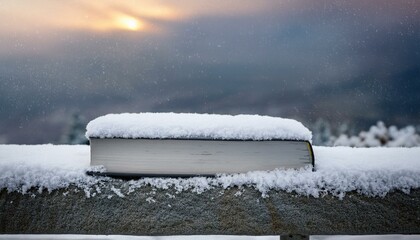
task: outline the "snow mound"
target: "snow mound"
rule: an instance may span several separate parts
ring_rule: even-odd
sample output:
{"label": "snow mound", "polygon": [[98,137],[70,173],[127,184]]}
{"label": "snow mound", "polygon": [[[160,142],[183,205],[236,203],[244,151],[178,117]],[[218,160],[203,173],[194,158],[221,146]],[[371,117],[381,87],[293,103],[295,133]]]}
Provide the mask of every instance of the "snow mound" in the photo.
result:
{"label": "snow mound", "polygon": [[398,190],[409,194],[411,189],[420,189],[420,147],[412,148],[362,148],[340,147],[314,147],[314,152],[316,159],[316,172],[312,171],[310,167],[294,170],[277,169],[272,171],[256,171],[239,174],[222,174],[212,178],[206,177],[182,178],[146,178],[125,182],[108,178],[87,176],[85,172],[90,166],[89,146],[43,145],[0,145],[0,188],[23,193],[30,193],[32,188],[41,192],[45,189],[49,191],[75,186],[84,191],[87,197],[108,193],[121,197],[125,197],[137,189],[148,186],[158,189],[174,189],[179,192],[190,191],[201,193],[214,188],[251,187],[260,191],[263,197],[268,196],[271,190],[280,190],[297,193],[306,196],[321,197],[327,194],[343,198],[347,192],[357,192],[364,195],[385,197],[388,193]]}
{"label": "snow mound", "polygon": [[269,140],[273,139],[294,140],[304,140],[311,141],[312,135],[310,131],[299,122],[295,120],[275,117],[252,115],[228,115],[183,113],[125,113],[121,114],[109,114],[92,120],[87,126],[87,130],[86,137],[91,138],[154,138],[163,139],[174,138],[197,139],[221,139],[250,140]]}
{"label": "snow mound", "polygon": [[86,170],[89,166],[89,148],[85,145],[54,145],[49,144],[45,145],[0,145],[0,189],[6,189],[9,191],[18,191],[22,193],[26,193],[32,188],[38,188],[39,193],[45,189],[50,191],[61,188],[66,188],[73,184],[81,188],[86,188],[99,182],[99,180],[86,175]]}

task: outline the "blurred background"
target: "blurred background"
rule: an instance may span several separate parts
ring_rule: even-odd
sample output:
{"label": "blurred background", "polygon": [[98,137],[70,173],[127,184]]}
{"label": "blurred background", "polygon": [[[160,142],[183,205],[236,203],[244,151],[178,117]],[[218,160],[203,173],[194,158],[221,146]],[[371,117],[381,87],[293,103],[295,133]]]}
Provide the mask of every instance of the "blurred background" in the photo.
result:
{"label": "blurred background", "polygon": [[0,143],[19,144],[60,143],[87,143],[84,133],[87,122],[106,113],[161,111],[233,114],[259,114],[298,119],[313,131],[315,145],[392,146],[414,146],[420,143],[420,0],[363,0],[345,1],[323,0],[270,0],[256,1],[252,0],[208,1],[201,0],[169,1],[160,0],[124,1],[98,1],[6,0],[0,2]]}

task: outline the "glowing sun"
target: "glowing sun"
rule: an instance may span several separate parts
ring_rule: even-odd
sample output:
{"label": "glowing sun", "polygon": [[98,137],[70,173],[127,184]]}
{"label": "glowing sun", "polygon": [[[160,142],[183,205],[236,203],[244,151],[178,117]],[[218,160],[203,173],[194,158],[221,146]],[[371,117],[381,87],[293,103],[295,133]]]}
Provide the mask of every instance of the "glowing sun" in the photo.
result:
{"label": "glowing sun", "polygon": [[140,30],[143,26],[143,25],[140,21],[135,18],[131,17],[123,17],[119,19],[119,24],[121,28],[128,30],[135,31]]}

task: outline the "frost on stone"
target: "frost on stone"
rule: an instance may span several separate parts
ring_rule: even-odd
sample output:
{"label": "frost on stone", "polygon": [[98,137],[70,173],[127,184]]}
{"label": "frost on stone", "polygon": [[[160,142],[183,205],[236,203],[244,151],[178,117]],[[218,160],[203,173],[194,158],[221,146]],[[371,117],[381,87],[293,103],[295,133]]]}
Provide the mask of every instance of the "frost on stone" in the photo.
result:
{"label": "frost on stone", "polygon": [[[315,171],[308,167],[300,169],[278,169],[271,171],[256,171],[238,174],[220,174],[215,177],[169,178],[144,178],[136,180],[126,181],[104,177],[90,176],[85,173],[89,168],[89,146],[43,145],[23,146],[15,145],[0,145],[0,189],[5,189],[9,192],[15,191],[25,194],[36,195],[45,191],[50,192],[57,189],[66,189],[64,195],[80,192],[84,193],[86,197],[124,197],[142,188],[153,188],[146,196],[151,204],[158,192],[169,190],[165,196],[171,198],[184,191],[189,191],[201,194],[212,189],[219,189],[221,193],[225,189],[236,187],[240,190],[246,188],[253,188],[259,191],[263,197],[270,196],[270,191],[277,190],[296,193],[305,196],[320,197],[329,194],[343,199],[348,192],[355,192],[369,196],[378,196],[383,197],[390,192],[397,191],[408,193],[413,189],[420,189],[420,148],[362,148],[340,147],[313,147],[316,160]],[[241,190],[234,195],[241,198]]]}
{"label": "frost on stone", "polygon": [[116,188],[113,186],[111,186],[111,191],[113,192],[118,196],[122,198],[126,197],[125,196],[121,191],[121,190]]}

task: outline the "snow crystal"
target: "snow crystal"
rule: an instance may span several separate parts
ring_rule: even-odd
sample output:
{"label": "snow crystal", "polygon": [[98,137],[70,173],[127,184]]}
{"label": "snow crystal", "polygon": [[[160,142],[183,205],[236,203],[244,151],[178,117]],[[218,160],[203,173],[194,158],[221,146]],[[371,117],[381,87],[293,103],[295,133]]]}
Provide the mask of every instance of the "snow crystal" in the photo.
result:
{"label": "snow crystal", "polygon": [[111,186],[111,191],[112,191],[118,196],[122,198],[126,197],[123,195],[125,194],[122,194],[121,190],[116,188],[113,186]]}
{"label": "snow crystal", "polygon": [[[369,196],[384,196],[390,192],[398,190],[408,193],[412,189],[420,189],[420,148],[385,148],[313,147],[316,160],[315,172],[309,167],[295,170],[291,169],[286,170],[278,169],[271,171],[256,171],[239,174],[221,174],[215,177],[171,178],[145,178],[123,182],[125,187],[121,187],[121,180],[115,180],[108,178],[87,176],[85,172],[89,167],[89,146],[41,145],[0,145],[0,188],[23,193],[35,193],[30,189],[35,189],[41,192],[45,190],[51,191],[57,189],[75,186],[84,191],[86,197],[93,197],[100,194],[123,197],[140,188],[152,186],[150,202],[157,189],[172,189],[176,192],[191,191],[200,194],[211,189],[218,188],[225,189],[233,187],[250,187],[259,190],[263,197],[268,196],[271,190],[280,190],[297,193],[306,196],[321,197],[329,193],[342,199],[347,192],[354,191]],[[117,189],[113,184],[119,184]]]}
{"label": "snow crystal", "polygon": [[240,139],[263,140],[277,139],[300,140],[311,140],[312,136],[311,132],[299,122],[295,120],[275,117],[252,115],[228,115],[206,114],[184,113],[125,113],[123,114],[110,114],[92,120],[87,126],[87,131],[86,136],[89,138],[183,138],[192,139]]}
{"label": "snow crystal", "polygon": [[149,203],[155,203],[156,201],[153,197],[149,197],[145,199],[147,200],[146,201]]}

